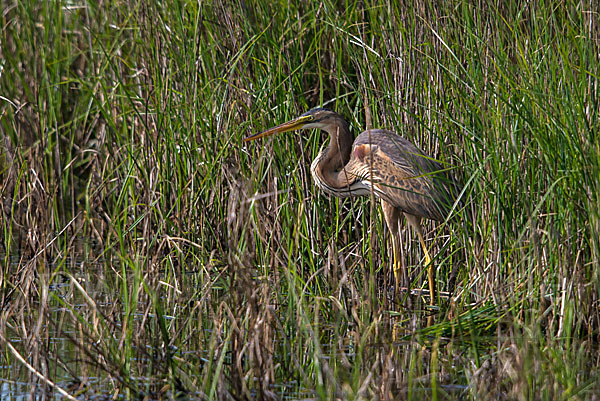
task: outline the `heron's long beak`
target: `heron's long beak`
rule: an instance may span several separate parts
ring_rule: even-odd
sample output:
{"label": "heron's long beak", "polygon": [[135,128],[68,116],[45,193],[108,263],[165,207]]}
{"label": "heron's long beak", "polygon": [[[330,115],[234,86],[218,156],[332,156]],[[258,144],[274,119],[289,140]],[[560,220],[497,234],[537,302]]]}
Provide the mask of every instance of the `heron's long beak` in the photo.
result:
{"label": "heron's long beak", "polygon": [[312,116],[302,116],[297,118],[264,131],[256,134],[251,135],[245,138],[244,138],[243,142],[247,142],[280,133],[301,129],[307,123],[312,120]]}

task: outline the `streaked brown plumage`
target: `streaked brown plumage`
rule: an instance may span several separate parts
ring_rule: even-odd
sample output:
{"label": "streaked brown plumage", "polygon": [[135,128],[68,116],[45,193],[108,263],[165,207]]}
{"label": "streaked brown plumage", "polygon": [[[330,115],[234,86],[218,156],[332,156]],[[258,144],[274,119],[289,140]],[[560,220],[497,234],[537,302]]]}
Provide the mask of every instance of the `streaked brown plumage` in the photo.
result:
{"label": "streaked brown plumage", "polygon": [[380,199],[386,222],[392,236],[394,263],[394,273],[397,290],[400,270],[406,275],[401,265],[399,227],[403,213],[411,225],[415,228],[424,251],[428,275],[431,304],[434,298],[434,271],[424,240],[420,222],[424,218],[440,221],[445,219],[454,203],[457,187],[442,165],[432,159],[410,142],[393,132],[380,129],[365,130],[353,142],[348,123],[334,111],[319,108],[311,110],[295,119],[262,132],[245,138],[245,142],[278,133],[307,128],[319,128],[329,133],[330,139],[329,146],[319,153],[311,166],[311,171],[317,185],[326,192],[337,197],[347,197],[373,194]]}

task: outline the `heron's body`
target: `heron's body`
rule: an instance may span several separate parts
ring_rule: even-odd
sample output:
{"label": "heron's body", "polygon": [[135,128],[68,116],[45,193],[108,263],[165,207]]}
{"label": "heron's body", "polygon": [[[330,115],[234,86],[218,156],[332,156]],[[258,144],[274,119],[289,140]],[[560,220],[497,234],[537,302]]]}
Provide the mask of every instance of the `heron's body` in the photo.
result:
{"label": "heron's body", "polygon": [[379,129],[368,130],[361,133],[354,141],[347,122],[336,113],[323,109],[313,109],[296,119],[247,138],[247,141],[276,133],[306,128],[319,128],[329,133],[330,137],[329,145],[321,151],[311,165],[311,172],[317,185],[326,192],[337,197],[366,196],[373,194],[380,199],[386,222],[392,235],[394,259],[394,272],[397,287],[401,267],[399,230],[401,217],[406,214],[407,219],[416,230],[424,250],[428,270],[430,293],[432,301],[434,292],[431,260],[426,248],[420,223],[421,218],[444,220],[449,212],[454,200],[456,187],[441,164],[435,161],[406,139],[390,131]]}
{"label": "heron's body", "polygon": [[356,139],[352,147],[349,161],[337,171],[339,177],[338,181],[324,180],[326,168],[332,166],[325,162],[329,148],[324,149],[311,164],[311,172],[317,185],[328,194],[343,198],[355,196],[370,195],[372,190],[377,197],[408,214],[439,221],[444,220],[448,211],[448,202],[452,197],[448,186],[449,180],[443,166],[433,160],[409,141],[390,131],[378,129],[364,131]]}

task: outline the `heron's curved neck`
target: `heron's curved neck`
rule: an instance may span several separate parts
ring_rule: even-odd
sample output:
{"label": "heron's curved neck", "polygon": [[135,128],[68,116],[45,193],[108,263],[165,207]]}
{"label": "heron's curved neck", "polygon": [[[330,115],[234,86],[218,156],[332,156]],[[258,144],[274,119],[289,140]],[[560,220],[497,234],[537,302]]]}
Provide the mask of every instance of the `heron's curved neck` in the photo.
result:
{"label": "heron's curved neck", "polygon": [[343,169],[350,159],[351,149],[352,151],[353,138],[349,130],[349,124],[340,117],[336,119],[322,129],[328,133],[330,137],[329,145],[318,156],[311,169],[317,181],[323,182],[318,184],[331,192],[331,189],[344,189],[348,187],[351,181],[347,174],[344,173]]}

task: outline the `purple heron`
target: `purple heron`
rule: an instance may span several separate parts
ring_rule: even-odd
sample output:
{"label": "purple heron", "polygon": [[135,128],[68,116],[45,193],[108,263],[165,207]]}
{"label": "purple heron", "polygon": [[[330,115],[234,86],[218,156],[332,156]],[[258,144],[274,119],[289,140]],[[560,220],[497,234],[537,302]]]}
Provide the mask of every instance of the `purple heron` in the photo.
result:
{"label": "purple heron", "polygon": [[398,290],[399,275],[402,269],[399,228],[402,216],[405,215],[409,223],[415,230],[423,249],[428,275],[430,302],[434,304],[434,271],[431,258],[426,246],[421,225],[422,217],[442,222],[450,211],[454,201],[456,186],[445,168],[406,139],[390,131],[379,129],[373,129],[362,132],[354,141],[347,122],[338,114],[327,109],[315,108],[294,119],[259,133],[245,137],[244,142],[280,133],[302,129],[316,128],[326,131],[330,137],[329,145],[321,151],[311,165],[311,172],[318,187],[327,193],[341,198],[373,194],[380,199],[385,220],[392,237],[393,263],[396,291]]}

